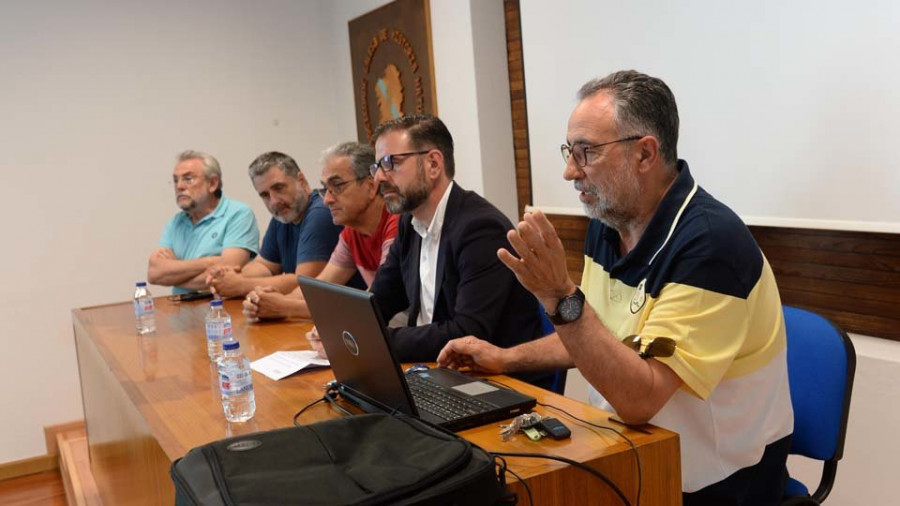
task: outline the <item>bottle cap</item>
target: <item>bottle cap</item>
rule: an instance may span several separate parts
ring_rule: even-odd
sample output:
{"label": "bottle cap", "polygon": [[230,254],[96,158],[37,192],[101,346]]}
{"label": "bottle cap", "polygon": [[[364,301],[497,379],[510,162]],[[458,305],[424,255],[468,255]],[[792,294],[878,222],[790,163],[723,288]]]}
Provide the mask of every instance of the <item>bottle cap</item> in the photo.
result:
{"label": "bottle cap", "polygon": [[239,341],[235,341],[231,340],[233,341],[226,341],[223,345],[223,349],[227,351],[232,350],[239,349]]}
{"label": "bottle cap", "polygon": [[140,281],[136,282],[136,287],[144,287],[147,285],[146,281]]}
{"label": "bottle cap", "polygon": [[219,299],[215,299],[210,302],[210,306],[213,307],[220,307],[223,305],[223,301]]}

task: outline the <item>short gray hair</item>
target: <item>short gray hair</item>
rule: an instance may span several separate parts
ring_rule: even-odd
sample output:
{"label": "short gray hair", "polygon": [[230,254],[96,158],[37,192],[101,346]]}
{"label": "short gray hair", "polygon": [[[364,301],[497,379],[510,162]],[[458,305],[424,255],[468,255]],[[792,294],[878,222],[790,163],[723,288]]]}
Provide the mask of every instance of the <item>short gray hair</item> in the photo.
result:
{"label": "short gray hair", "polygon": [[614,72],[606,77],[593,79],[584,84],[578,92],[577,98],[581,101],[599,92],[607,92],[612,97],[615,107],[615,116],[616,126],[622,136],[639,135],[652,135],[658,139],[660,152],[667,164],[674,165],[677,161],[677,144],[679,132],[679,119],[675,98],[668,86],[660,79],[643,74],[633,70]]}
{"label": "short gray hair", "polygon": [[370,168],[375,162],[375,152],[372,146],[355,142],[345,142],[332,146],[323,151],[321,158],[323,164],[332,158],[341,157],[348,157],[356,179],[363,179],[370,176]]}
{"label": "short gray hair", "polygon": [[283,153],[275,151],[270,151],[259,156],[250,164],[248,172],[251,179],[261,176],[274,166],[279,167],[288,177],[295,178],[301,172],[299,166],[293,158]]}
{"label": "short gray hair", "polygon": [[189,160],[196,159],[201,161],[206,179],[210,179],[214,175],[219,177],[219,184],[215,194],[215,198],[221,198],[223,185],[221,169],[218,161],[212,156],[204,152],[192,150],[186,150],[177,155],[177,162],[180,163]]}

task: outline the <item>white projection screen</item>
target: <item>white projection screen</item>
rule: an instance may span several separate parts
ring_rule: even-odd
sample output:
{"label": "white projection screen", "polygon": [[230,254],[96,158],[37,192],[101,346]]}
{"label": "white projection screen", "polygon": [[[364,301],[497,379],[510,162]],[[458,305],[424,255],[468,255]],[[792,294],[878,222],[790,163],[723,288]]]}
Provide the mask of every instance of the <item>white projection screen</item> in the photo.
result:
{"label": "white projection screen", "polygon": [[734,209],[748,224],[900,233],[900,169],[897,149],[900,144],[900,6],[898,0],[869,0],[865,2],[797,0],[725,1],[706,0],[670,1],[520,0],[534,206],[554,213],[581,214],[580,205],[571,183],[563,181],[559,145],[565,141],[567,119],[575,103],[575,93],[585,81],[621,69],[634,69],[662,78],[672,89],[678,102],[681,124],[678,156],[687,160],[696,179],[704,188]]}

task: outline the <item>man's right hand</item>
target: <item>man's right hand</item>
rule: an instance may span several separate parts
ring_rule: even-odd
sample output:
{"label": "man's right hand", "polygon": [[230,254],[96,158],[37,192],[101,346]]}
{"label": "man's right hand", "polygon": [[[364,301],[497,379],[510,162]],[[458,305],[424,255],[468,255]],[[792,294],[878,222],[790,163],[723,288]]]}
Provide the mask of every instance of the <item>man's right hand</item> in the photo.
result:
{"label": "man's right hand", "polygon": [[455,339],[448,342],[438,355],[437,362],[439,366],[455,369],[468,368],[473,371],[494,374],[506,372],[508,366],[507,358],[508,350],[496,346],[488,342],[472,336],[467,336],[462,338]]}
{"label": "man's right hand", "polygon": [[316,351],[319,357],[323,359],[327,359],[327,356],[317,331],[316,327],[313,327],[311,331],[306,334],[306,337],[309,342],[312,349]]}

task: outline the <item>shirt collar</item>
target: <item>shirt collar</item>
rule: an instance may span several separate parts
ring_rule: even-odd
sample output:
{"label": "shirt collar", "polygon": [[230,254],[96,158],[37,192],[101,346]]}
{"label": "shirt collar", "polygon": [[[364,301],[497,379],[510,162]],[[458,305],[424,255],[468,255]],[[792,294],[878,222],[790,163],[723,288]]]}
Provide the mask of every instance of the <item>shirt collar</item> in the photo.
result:
{"label": "shirt collar", "polygon": [[216,207],[213,211],[202,218],[195,224],[191,221],[190,214],[186,211],[182,211],[181,216],[185,221],[193,226],[197,226],[206,221],[208,221],[222,216],[225,212],[226,203],[228,200],[223,194]]}
{"label": "shirt collar", "polygon": [[426,227],[424,223],[413,217],[411,223],[414,229],[420,237],[424,238],[429,235],[439,235],[442,229],[446,207],[453,185],[453,181],[451,181],[445,191],[436,209],[430,224]]}
{"label": "shirt collar", "polygon": [[680,210],[692,195],[695,184],[686,161],[679,159],[675,166],[678,173],[674,182],[663,198],[644,232],[635,247],[623,260],[636,261],[649,265],[653,257],[663,245]]}

